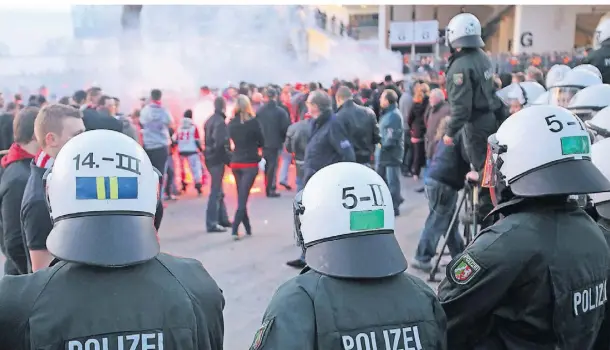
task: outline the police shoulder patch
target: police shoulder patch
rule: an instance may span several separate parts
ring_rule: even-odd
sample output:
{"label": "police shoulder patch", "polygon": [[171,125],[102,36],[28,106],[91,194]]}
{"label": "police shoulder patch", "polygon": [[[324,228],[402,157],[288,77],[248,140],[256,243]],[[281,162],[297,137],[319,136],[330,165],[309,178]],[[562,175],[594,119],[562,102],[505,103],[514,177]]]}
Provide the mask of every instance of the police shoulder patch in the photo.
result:
{"label": "police shoulder patch", "polygon": [[253,342],[250,347],[250,350],[257,350],[261,349],[264,344],[265,341],[268,333],[267,333],[271,328],[273,324],[274,320],[274,318],[270,318],[270,319],[264,321],[260,328],[257,331],[254,337],[254,338]]}
{"label": "police shoulder patch", "polygon": [[462,285],[466,284],[476,276],[480,271],[481,267],[469,253],[465,253],[454,263],[448,273],[450,276],[451,280],[457,284],[461,284]]}
{"label": "police shoulder patch", "polygon": [[462,85],[463,83],[463,73],[454,73],[452,77],[453,83],[458,86]]}

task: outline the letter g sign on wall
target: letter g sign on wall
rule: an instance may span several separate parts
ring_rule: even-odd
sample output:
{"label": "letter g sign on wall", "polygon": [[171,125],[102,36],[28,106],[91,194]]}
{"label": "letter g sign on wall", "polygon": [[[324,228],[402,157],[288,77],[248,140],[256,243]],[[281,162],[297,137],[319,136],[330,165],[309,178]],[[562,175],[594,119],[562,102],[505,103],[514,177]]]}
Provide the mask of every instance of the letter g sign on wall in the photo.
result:
{"label": "letter g sign on wall", "polygon": [[533,44],[533,36],[532,32],[523,32],[520,37],[520,42],[522,47],[531,47]]}

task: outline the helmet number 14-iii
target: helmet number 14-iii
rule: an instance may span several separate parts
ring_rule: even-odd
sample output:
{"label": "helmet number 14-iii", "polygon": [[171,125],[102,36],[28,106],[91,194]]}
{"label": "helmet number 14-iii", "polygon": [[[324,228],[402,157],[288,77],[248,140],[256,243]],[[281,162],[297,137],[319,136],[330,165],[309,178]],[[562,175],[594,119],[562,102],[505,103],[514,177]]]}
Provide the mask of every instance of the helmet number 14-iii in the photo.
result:
{"label": "helmet number 14-iii", "polygon": [[369,184],[370,194],[371,195],[367,195],[358,197],[352,192],[355,191],[355,187],[344,187],[342,190],[343,207],[349,210],[353,209],[357,207],[359,203],[366,202],[372,202],[371,206],[376,207],[380,207],[385,206],[381,185],[377,184]]}

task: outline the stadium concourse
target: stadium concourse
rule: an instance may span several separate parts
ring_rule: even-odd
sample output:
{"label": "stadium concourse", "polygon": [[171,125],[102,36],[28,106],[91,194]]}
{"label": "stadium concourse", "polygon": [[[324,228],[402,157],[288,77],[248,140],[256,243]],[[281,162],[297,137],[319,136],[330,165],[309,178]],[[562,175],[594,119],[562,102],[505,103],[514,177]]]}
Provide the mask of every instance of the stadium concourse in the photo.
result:
{"label": "stadium concourse", "polygon": [[[250,216],[254,230],[253,237],[236,242],[232,240],[229,233],[205,233],[205,212],[208,188],[204,188],[204,196],[198,197],[192,189],[179,200],[168,204],[159,233],[162,251],[179,256],[199,259],[224,291],[226,302],[224,313],[225,321],[225,330],[224,349],[246,349],[251,343],[254,335],[260,326],[261,318],[268,303],[276,289],[285,281],[299,272],[285,265],[285,261],[292,259],[300,250],[295,244],[292,223],[292,202],[295,192],[280,190],[281,198],[269,200],[264,194],[264,176],[261,172],[256,180],[249,205]],[[418,185],[410,178],[403,178],[401,187],[406,202],[401,206],[402,212],[396,223],[398,239],[409,261],[412,258],[428,211],[424,195],[412,192]],[[231,176],[226,176],[224,181],[227,207],[231,215],[236,207],[236,195]],[[411,273],[427,281],[427,275],[413,269],[407,269]],[[289,176],[294,177],[294,168]],[[5,259],[0,256],[0,264]],[[444,277],[440,272],[436,277]]]}

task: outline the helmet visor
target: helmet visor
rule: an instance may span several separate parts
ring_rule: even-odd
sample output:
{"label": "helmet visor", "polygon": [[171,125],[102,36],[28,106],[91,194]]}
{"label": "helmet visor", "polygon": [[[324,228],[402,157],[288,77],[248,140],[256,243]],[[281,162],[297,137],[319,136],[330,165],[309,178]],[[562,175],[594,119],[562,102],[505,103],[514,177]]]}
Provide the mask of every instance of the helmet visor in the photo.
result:
{"label": "helmet visor", "polygon": [[549,105],[555,105],[566,108],[568,107],[571,100],[577,92],[583,89],[579,87],[570,86],[565,87],[554,87],[549,90]]}

